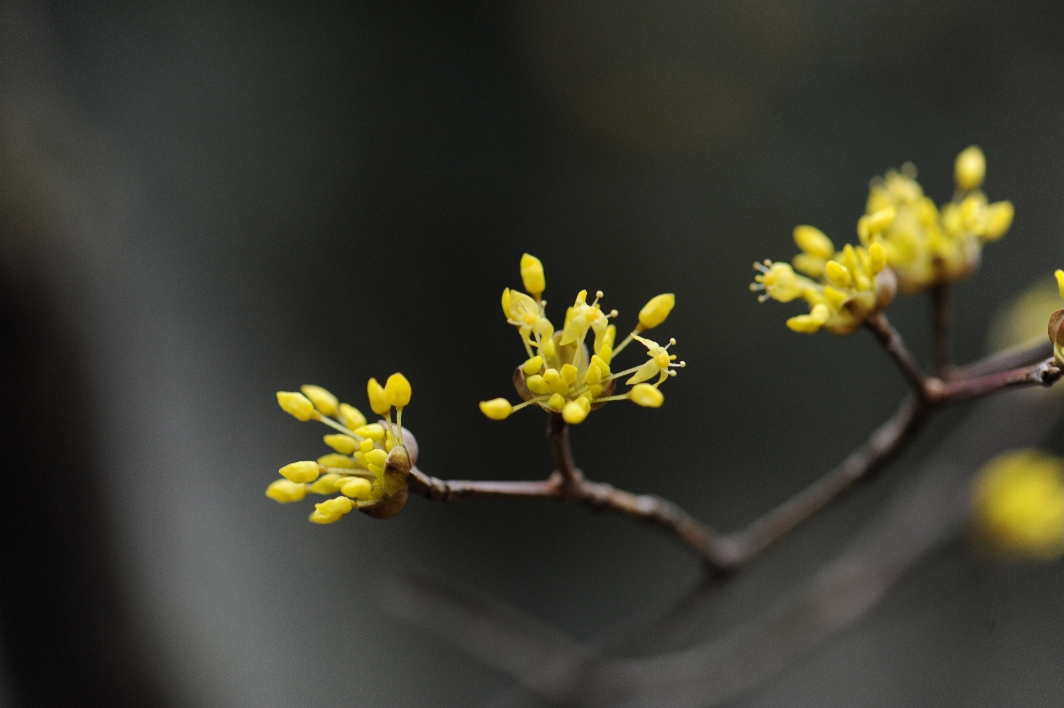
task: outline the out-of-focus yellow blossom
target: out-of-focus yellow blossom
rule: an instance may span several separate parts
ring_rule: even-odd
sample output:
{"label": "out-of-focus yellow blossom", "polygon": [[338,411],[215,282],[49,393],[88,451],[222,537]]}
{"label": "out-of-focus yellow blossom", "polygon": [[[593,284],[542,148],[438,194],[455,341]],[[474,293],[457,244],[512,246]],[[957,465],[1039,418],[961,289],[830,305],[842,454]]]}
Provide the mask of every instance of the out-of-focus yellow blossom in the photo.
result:
{"label": "out-of-focus yellow blossom", "polygon": [[[637,335],[664,323],[675,304],[675,295],[668,293],[655,296],[640,311],[638,324],[619,345],[615,344],[616,327],[609,322],[618,315],[616,311],[604,312],[600,304],[603,294],[599,291],[592,302],[587,301],[588,291],[581,291],[567,311],[562,326],[558,331],[546,316],[547,302],[541,298],[546,285],[542,263],[530,254],[524,254],[520,266],[521,277],[529,294],[509,289],[503,291],[502,306],[508,322],[517,327],[528,357],[515,371],[514,384],[524,402],[514,405],[501,398],[480,402],[480,410],[490,419],[503,420],[515,411],[534,404],[552,413],[559,414],[570,424],[579,424],[593,410],[610,401],[628,399],[628,395],[613,395],[619,378],[630,375],[629,384],[637,385],[656,376],[659,380],[645,386],[654,389],[685,365],[666,351],[675,341],[664,347]],[[623,371],[612,372],[612,359],[633,341],[639,341],[647,347],[650,361]],[[639,404],[657,408],[663,398],[644,394],[639,401],[657,401],[656,405],[646,402]]]}
{"label": "out-of-focus yellow blossom", "polygon": [[971,146],[958,155],[955,166],[956,192],[952,201],[938,208],[916,180],[916,168],[909,163],[872,180],[865,214],[858,223],[858,235],[865,247],[877,241],[885,246],[888,263],[898,277],[899,286],[906,292],[915,292],[962,279],[978,266],[984,244],[1001,238],[1010,228],[1015,212],[1010,201],[990,202],[980,189],[986,170],[985,156],[977,146]]}
{"label": "out-of-focus yellow blossom", "polygon": [[1011,555],[1038,560],[1051,560],[1064,556],[1064,460],[1039,450],[1025,449],[1005,453],[991,460],[980,472],[973,488],[974,521],[981,537],[995,550]]}
{"label": "out-of-focus yellow blossom", "polygon": [[[401,419],[403,408],[410,403],[411,391],[409,381],[401,374],[395,373],[383,387],[374,379],[369,380],[367,391],[372,410],[385,418],[381,423],[368,424],[364,415],[355,407],[339,401],[322,387],[306,385],[301,388],[302,393],[278,392],[278,402],[284,410],[300,420],[317,420],[337,431],[324,436],[324,442],[336,452],[320,456],[317,460],[290,463],[279,470],[282,477],[269,485],[265,495],[281,503],[301,501],[307,493],[340,495],[317,505],[310,518],[313,523],[331,524],[355,508],[382,519],[392,516],[404,507],[407,497],[407,478],[417,456],[416,444],[411,434],[403,429]],[[396,421],[392,422],[391,409],[396,407]]]}
{"label": "out-of-focus yellow blossom", "polygon": [[[1064,308],[1054,312],[1050,317],[1048,331],[1049,337],[1054,345],[1054,355],[1056,363],[1060,366],[1064,367]],[[1059,293],[1062,299],[1064,299],[1064,270],[1058,269],[1055,273]]]}
{"label": "out-of-focus yellow blossom", "polygon": [[802,252],[793,259],[793,264],[768,261],[753,264],[759,272],[750,287],[754,291],[761,291],[760,300],[774,299],[781,302],[803,299],[810,309],[809,313],[790,318],[786,325],[794,331],[811,334],[823,329],[835,334],[848,334],[856,331],[868,317],[886,307],[893,297],[895,288],[893,273],[886,266],[886,255],[882,245],[874,243],[867,247],[847,245],[837,253],[831,240],[815,227],[804,225],[794,228],[794,239]]}
{"label": "out-of-focus yellow blossom", "polygon": [[1016,346],[1030,346],[1043,341],[1046,336],[1046,324],[1055,310],[1060,309],[1061,301],[1056,282],[1045,278],[1020,294],[1001,305],[996,311],[988,329],[987,338],[987,347],[989,351],[996,352]]}

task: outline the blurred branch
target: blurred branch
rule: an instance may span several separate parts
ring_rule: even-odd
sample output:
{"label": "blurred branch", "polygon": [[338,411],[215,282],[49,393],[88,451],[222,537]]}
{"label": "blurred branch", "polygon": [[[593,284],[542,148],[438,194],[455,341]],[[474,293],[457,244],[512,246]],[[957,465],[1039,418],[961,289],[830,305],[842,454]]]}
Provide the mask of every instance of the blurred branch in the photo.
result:
{"label": "blurred branch", "polygon": [[[766,614],[691,648],[647,658],[606,658],[497,603],[468,597],[425,579],[398,584],[384,598],[395,613],[418,622],[480,659],[508,673],[541,698],[563,705],[673,708],[715,705],[759,684],[871,609],[909,568],[958,529],[964,519],[968,503],[967,479],[990,457],[1007,448],[1033,444],[1042,437],[1060,412],[1060,396],[1032,393],[1019,393],[994,399],[978,408],[923,466],[920,474],[883,509],[834,561],[823,567],[809,583]],[[717,584],[704,585],[709,593]]]}
{"label": "blurred branch", "polygon": [[952,349],[951,345],[952,329],[952,314],[949,284],[944,283],[933,287],[931,291],[933,306],[934,327],[935,375],[941,378],[946,378],[949,374],[952,364]]}

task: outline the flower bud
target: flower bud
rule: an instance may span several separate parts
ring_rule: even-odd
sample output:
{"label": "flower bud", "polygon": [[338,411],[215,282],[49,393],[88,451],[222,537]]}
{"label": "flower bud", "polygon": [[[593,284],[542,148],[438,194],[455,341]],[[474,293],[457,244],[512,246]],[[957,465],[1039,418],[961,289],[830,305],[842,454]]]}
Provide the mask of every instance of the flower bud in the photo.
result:
{"label": "flower bud", "polygon": [[492,400],[480,402],[479,406],[482,413],[491,420],[504,420],[512,413],[513,407],[505,398],[497,398]]}
{"label": "flower bud", "polygon": [[835,247],[829,238],[821,231],[815,227],[807,225],[800,225],[794,228],[793,236],[795,243],[804,253],[821,260],[831,259],[835,253]]}
{"label": "flower bud", "polygon": [[341,434],[324,435],[324,442],[339,453],[349,455],[357,449],[359,444],[355,439],[350,436]]}
{"label": "flower bud", "polygon": [[965,192],[979,188],[982,184],[985,177],[986,167],[985,155],[979,147],[973,145],[959,153],[955,162],[955,177],[957,188]]}
{"label": "flower bud", "polygon": [[370,378],[367,384],[367,392],[370,403],[371,410],[376,414],[382,416],[386,416],[390,415],[391,404],[389,402],[384,389],[375,378]]}
{"label": "flower bud", "polygon": [[338,408],[344,424],[348,429],[353,430],[366,425],[367,421],[365,417],[357,408],[345,403],[340,403]]}
{"label": "flower bud", "polygon": [[537,258],[525,252],[522,257],[520,263],[520,271],[524,286],[526,291],[538,299],[545,289],[545,276],[543,267],[541,261]]}
{"label": "flower bud", "polygon": [[314,417],[316,413],[314,405],[306,396],[301,393],[279,391],[276,395],[279,404],[284,411],[301,421],[307,421]]}
{"label": "flower bud", "polygon": [[666,293],[654,297],[642,308],[639,314],[639,323],[643,329],[652,329],[662,324],[675,306],[675,295],[671,293]]}
{"label": "flower bud", "polygon": [[576,401],[571,401],[566,403],[562,410],[562,416],[566,423],[575,425],[583,422],[587,416],[590,408],[582,405]]}
{"label": "flower bud", "polygon": [[329,416],[334,416],[337,412],[338,399],[335,396],[325,389],[319,386],[313,385],[302,385],[301,390],[304,394],[322,414]]}
{"label": "flower bud", "polygon": [[287,464],[279,470],[280,474],[292,482],[299,483],[312,482],[318,478],[319,474],[319,463],[312,461],[301,461]]}
{"label": "flower bud", "polygon": [[305,497],[307,492],[306,486],[301,483],[296,483],[286,479],[278,479],[269,485],[265,493],[265,495],[281,504],[299,501]]}
{"label": "flower bud", "polygon": [[637,404],[643,407],[658,408],[663,404],[664,397],[660,390],[649,384],[641,383],[634,386],[628,393],[628,397]]}
{"label": "flower bud", "polygon": [[387,380],[384,389],[385,396],[389,404],[398,409],[402,408],[409,404],[411,398],[412,392],[411,386],[408,380],[400,373],[393,373]]}

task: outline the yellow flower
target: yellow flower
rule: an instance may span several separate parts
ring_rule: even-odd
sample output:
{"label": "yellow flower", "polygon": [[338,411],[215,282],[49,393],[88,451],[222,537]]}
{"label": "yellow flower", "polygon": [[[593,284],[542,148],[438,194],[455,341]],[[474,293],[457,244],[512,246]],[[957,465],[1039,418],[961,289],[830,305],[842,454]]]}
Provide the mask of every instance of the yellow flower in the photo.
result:
{"label": "yellow flower", "polygon": [[[1050,318],[1048,330],[1049,337],[1054,346],[1054,355],[1056,363],[1060,366],[1064,368],[1064,309],[1054,311]],[[1064,299],[1064,270],[1057,269],[1055,273],[1059,293],[1062,299]]]}
{"label": "yellow flower", "polygon": [[[501,398],[480,402],[480,410],[490,419],[503,420],[513,412],[529,405],[536,405],[551,413],[560,414],[569,424],[579,424],[593,410],[610,401],[628,399],[629,395],[613,395],[619,377],[634,373],[628,383],[636,385],[657,375],[659,380],[649,388],[655,388],[684,365],[666,351],[675,341],[664,347],[638,336],[640,332],[662,325],[675,306],[675,294],[665,293],[652,298],[639,312],[639,322],[625,340],[615,347],[616,327],[609,322],[618,315],[616,311],[604,312],[600,303],[604,295],[600,291],[589,304],[587,291],[581,291],[567,311],[561,328],[557,332],[546,316],[546,301],[542,300],[545,278],[541,261],[528,254],[523,255],[520,268],[523,281],[531,295],[509,289],[503,291],[502,306],[508,322],[517,327],[528,357],[515,371],[514,382],[524,402],[514,405]],[[614,374],[610,368],[613,357],[636,339],[647,346],[650,362]],[[643,396],[639,401],[660,400]]]}
{"label": "yellow flower", "polygon": [[1012,555],[1038,560],[1052,560],[1064,556],[1064,460],[1039,450],[1025,449],[1005,453],[990,461],[980,472],[973,488],[973,509],[976,528],[993,549]]}
{"label": "yellow flower", "polygon": [[858,233],[863,245],[880,241],[886,250],[888,262],[897,275],[900,287],[908,293],[963,279],[979,264],[983,244],[1001,238],[1011,226],[1014,214],[1013,203],[1006,201],[989,203],[985,194],[980,190],[986,170],[985,156],[977,146],[971,146],[958,155],[955,167],[957,190],[953,200],[939,209],[916,180],[916,169],[911,163],[872,181],[865,215],[858,224]]}
{"label": "yellow flower", "polygon": [[[411,383],[402,374],[396,373],[382,387],[374,378],[368,381],[367,390],[371,408],[385,419],[380,423],[369,424],[358,409],[342,402],[322,387],[305,385],[302,393],[278,392],[278,400],[282,408],[301,420],[317,420],[333,429],[334,433],[324,436],[324,442],[336,452],[320,456],[316,461],[294,462],[281,468],[282,479],[276,480],[267,487],[266,495],[282,504],[301,500],[308,492],[325,495],[340,493],[337,497],[317,505],[310,517],[311,522],[322,524],[333,523],[353,509],[359,509],[371,515],[386,518],[401,510],[407,498],[406,481],[412,465],[416,460],[416,446],[410,433],[402,428],[402,411],[411,399]],[[397,409],[395,424],[391,417],[391,406]]]}
{"label": "yellow flower", "polygon": [[[834,245],[823,233],[811,226],[798,226],[794,232],[794,239],[803,252],[794,258],[794,267],[787,263],[767,261],[753,265],[759,271],[750,287],[754,291],[763,291],[758,299],[763,302],[770,298],[784,303],[801,298],[810,308],[810,313],[789,318],[786,325],[793,331],[812,334],[823,328],[835,334],[848,334],[858,329],[865,319],[886,307],[894,295],[894,281],[892,272],[886,268],[886,257],[882,245],[874,243],[867,247],[847,245],[839,252],[834,252]],[[795,267],[807,275],[798,275]]]}

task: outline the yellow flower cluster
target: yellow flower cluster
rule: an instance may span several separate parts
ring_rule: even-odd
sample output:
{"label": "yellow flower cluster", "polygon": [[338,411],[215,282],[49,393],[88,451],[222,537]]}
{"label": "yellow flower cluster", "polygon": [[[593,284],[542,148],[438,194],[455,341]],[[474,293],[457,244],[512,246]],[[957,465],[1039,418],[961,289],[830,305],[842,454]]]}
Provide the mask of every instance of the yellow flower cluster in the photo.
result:
{"label": "yellow flower cluster", "polygon": [[990,203],[981,189],[986,170],[985,156],[978,146],[970,146],[957,156],[955,166],[956,191],[953,200],[939,209],[916,180],[916,168],[909,162],[898,171],[888,171],[884,177],[872,179],[865,215],[858,221],[858,234],[862,244],[882,243],[886,250],[888,263],[897,275],[900,288],[910,293],[962,279],[978,266],[984,243],[998,240],[1009,230],[1015,209],[1010,201]]}
{"label": "yellow flower cluster", "polygon": [[[615,346],[616,327],[608,322],[617,316],[617,311],[604,312],[600,304],[603,294],[599,291],[591,303],[587,303],[587,291],[581,291],[567,311],[562,329],[557,331],[546,316],[545,279],[542,263],[533,256],[524,253],[520,263],[520,273],[527,293],[506,288],[502,296],[502,307],[508,322],[517,327],[528,357],[515,371],[514,384],[524,402],[515,406],[503,398],[480,402],[481,411],[491,419],[502,420],[518,409],[534,404],[551,413],[560,413],[569,424],[580,424],[591,411],[610,401],[627,399],[645,407],[660,407],[664,398],[658,387],[685,364],[667,350],[676,340],[664,346],[638,335],[663,323],[675,305],[674,294],[661,294],[650,300],[639,313],[639,323],[620,345]],[[637,366],[618,372],[611,371],[612,359],[634,340],[647,348],[648,360]],[[612,395],[618,379],[630,375],[625,384],[633,387],[624,395]]]}
{"label": "yellow flower cluster", "polygon": [[[318,386],[303,385],[300,392],[277,392],[277,400],[282,409],[301,421],[318,420],[338,432],[324,436],[324,442],[335,451],[320,457],[315,461],[301,461],[288,464],[279,470],[282,477],[269,485],[265,494],[279,503],[299,502],[309,493],[328,495],[337,493],[341,495],[316,504],[309,521],[321,524],[333,523],[355,508],[377,518],[387,518],[401,511],[407,499],[406,481],[417,455],[416,445],[411,434],[402,428],[402,412],[411,399],[411,386],[403,374],[395,373],[382,385],[374,378],[369,379],[367,389],[371,410],[383,420],[371,424],[357,408],[339,401],[332,393]],[[391,407],[396,408],[396,422],[392,424]]]}
{"label": "yellow flower cluster", "polygon": [[991,460],[980,472],[973,490],[974,521],[981,536],[996,550],[1011,555],[1039,560],[1051,560],[1064,555],[1064,460],[1037,450],[1025,449],[1005,453]]}
{"label": "yellow flower cluster", "polygon": [[849,334],[858,329],[866,318],[886,307],[892,300],[895,290],[894,275],[886,265],[886,250],[877,242],[866,247],[846,244],[840,252],[824,233],[812,226],[802,225],[794,229],[794,239],[801,251],[791,263],[766,261],[753,265],[759,271],[750,287],[754,291],[761,291],[760,302],[771,298],[783,303],[801,298],[810,307],[810,313],[787,319],[787,326],[794,331],[812,334],[823,328],[834,334]]}

